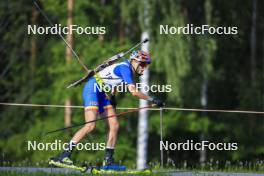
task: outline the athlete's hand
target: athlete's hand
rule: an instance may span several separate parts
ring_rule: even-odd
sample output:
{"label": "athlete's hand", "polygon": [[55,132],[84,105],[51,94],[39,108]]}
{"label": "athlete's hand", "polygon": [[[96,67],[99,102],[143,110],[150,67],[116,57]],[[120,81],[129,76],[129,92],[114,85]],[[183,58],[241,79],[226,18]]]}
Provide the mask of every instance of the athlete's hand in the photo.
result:
{"label": "athlete's hand", "polygon": [[165,106],[165,102],[163,102],[163,101],[158,99],[154,97],[151,97],[151,102],[155,104],[159,107],[164,107]]}

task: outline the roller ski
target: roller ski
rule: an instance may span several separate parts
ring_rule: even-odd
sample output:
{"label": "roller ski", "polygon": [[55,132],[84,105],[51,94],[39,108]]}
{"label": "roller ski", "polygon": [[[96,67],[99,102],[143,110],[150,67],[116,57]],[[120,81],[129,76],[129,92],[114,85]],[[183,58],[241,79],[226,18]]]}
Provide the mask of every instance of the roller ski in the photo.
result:
{"label": "roller ski", "polygon": [[112,155],[109,155],[105,157],[103,164],[103,166],[98,167],[94,167],[91,169],[91,173],[95,175],[98,174],[108,174],[112,175],[119,174],[131,174],[136,175],[134,174],[146,175],[150,175],[152,173],[150,169],[138,170],[127,170],[126,166],[120,165],[114,163],[114,158],[113,160]]}
{"label": "roller ski", "polygon": [[86,172],[88,168],[89,167],[83,166],[79,166],[74,164],[72,160],[68,157],[59,157],[55,158],[50,158],[49,161],[49,165],[62,168],[66,168],[76,170],[82,172]]}
{"label": "roller ski", "polygon": [[105,166],[99,167],[95,167],[91,169],[91,173],[94,175],[98,175],[102,174],[107,175],[107,174],[111,175],[122,174],[120,175],[124,174],[141,175],[151,175],[152,173],[151,169],[135,170],[129,170],[125,168],[127,167],[123,166],[115,165],[116,166],[106,167]]}

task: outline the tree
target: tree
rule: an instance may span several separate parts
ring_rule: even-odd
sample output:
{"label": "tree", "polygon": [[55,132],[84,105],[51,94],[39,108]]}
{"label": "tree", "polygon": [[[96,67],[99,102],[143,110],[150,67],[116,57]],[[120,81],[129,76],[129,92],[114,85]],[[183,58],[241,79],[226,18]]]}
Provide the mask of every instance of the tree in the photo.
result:
{"label": "tree", "polygon": [[[74,0],[68,0],[68,13],[67,26],[70,28],[71,25],[73,25],[73,14]],[[64,116],[65,123],[65,127],[67,127],[71,125],[71,121],[72,111],[71,107],[66,107],[65,110],[65,118]],[[69,47],[66,46],[66,64],[70,65],[72,58],[72,53]],[[66,39],[69,45],[69,46],[73,48],[73,37],[72,33],[69,32],[67,35],[67,39]],[[71,106],[71,100],[69,96],[65,101],[65,106]]]}
{"label": "tree", "polygon": [[[137,167],[138,169],[142,169],[146,168],[147,161],[147,157],[148,131],[148,110],[144,109],[140,111],[139,112],[138,129],[138,133],[137,154]],[[143,14],[141,14],[142,22],[143,20],[141,39],[142,41],[150,38],[149,31],[149,11],[150,5],[148,1],[149,0],[144,0],[142,4],[143,4],[144,9],[143,10]],[[149,86],[149,69],[145,70],[143,75],[140,78],[140,83],[142,87]],[[149,53],[149,42],[143,44],[141,50]],[[139,107],[146,107],[149,103],[145,100],[140,99],[139,102]],[[146,90],[142,89],[141,91],[148,95],[148,93]]]}

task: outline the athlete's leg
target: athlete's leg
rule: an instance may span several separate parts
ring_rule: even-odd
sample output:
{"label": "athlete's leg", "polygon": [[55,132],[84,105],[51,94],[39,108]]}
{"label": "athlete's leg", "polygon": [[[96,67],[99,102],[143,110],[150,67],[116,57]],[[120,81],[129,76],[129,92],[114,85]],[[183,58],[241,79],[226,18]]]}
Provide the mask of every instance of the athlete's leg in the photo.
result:
{"label": "athlete's leg", "polygon": [[108,105],[105,109],[104,116],[106,117],[110,116],[114,116],[114,117],[113,117],[106,119],[109,129],[108,131],[107,142],[106,146],[109,148],[114,148],[116,144],[118,132],[119,127],[119,123],[116,117],[115,118],[115,114],[116,114],[114,108],[110,105]]}
{"label": "athlete's leg", "polygon": [[106,121],[108,125],[109,128],[107,138],[107,142],[106,146],[104,162],[103,165],[110,165],[114,164],[114,157],[113,159],[114,151],[117,139],[119,126],[119,123],[116,116],[114,108],[113,109],[112,105],[109,105],[104,107],[104,116],[106,117],[111,116],[111,118],[106,119]]}
{"label": "athlete's leg", "polygon": [[[70,160],[70,157],[73,151],[77,144],[78,143],[89,133],[95,128],[95,122],[91,123],[88,123],[76,132],[72,139],[71,139],[67,148],[63,151],[59,157],[59,160],[64,162],[65,163],[70,164],[74,163]],[[87,107],[86,109],[85,107],[85,121],[87,122],[93,120],[95,120],[97,116],[98,112],[97,107],[96,109],[91,107]]]}
{"label": "athlete's leg", "polygon": [[[86,124],[80,129],[76,132],[72,139],[72,141],[76,142],[77,143],[81,141],[81,139],[82,139],[93,130],[94,130],[96,125],[95,122],[91,122],[93,123],[88,123]],[[85,121],[88,122],[96,119],[98,112],[96,109],[92,109],[88,107],[85,110]]]}
{"label": "athlete's leg", "polygon": [[[85,120],[86,122],[91,121],[96,119],[98,113],[99,105],[98,95],[99,96],[98,88],[94,87],[95,84],[96,86],[96,82],[94,78],[91,78],[86,84],[83,91],[83,97],[85,109]],[[91,123],[88,123],[86,124],[80,129],[76,132],[72,139],[72,141],[76,144],[82,140],[80,139],[82,139],[95,128],[95,122]]]}
{"label": "athlete's leg", "polygon": [[[97,88],[95,91],[93,88],[95,81],[94,79],[90,79],[86,84],[83,91],[83,97],[85,109],[85,121],[87,122],[93,120],[95,120],[97,116],[99,107],[97,106],[99,105],[98,100],[98,95]],[[95,128],[95,122],[91,123],[89,123],[85,124],[82,128],[77,131],[69,143],[68,147],[65,149],[59,157],[60,162],[61,161],[65,161],[66,160],[70,162],[66,162],[68,163],[73,163],[70,160],[70,157],[73,150],[77,144],[79,142],[89,133]]]}

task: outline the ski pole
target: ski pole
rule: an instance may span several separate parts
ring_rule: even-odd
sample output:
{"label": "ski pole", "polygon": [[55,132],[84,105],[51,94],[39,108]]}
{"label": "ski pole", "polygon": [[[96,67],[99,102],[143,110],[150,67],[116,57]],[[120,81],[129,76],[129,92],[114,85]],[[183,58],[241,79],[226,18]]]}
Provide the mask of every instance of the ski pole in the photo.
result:
{"label": "ski pole", "polygon": [[[83,62],[74,50],[69,44],[66,40],[62,35],[63,34],[59,33],[58,34],[61,38],[65,44],[71,51],[79,63],[88,74],[90,71]],[[39,7],[38,3],[34,0],[33,1],[34,4],[38,10],[46,20],[52,27],[55,26],[51,21],[43,10]]]}
{"label": "ski pole", "polygon": [[106,119],[116,117],[122,116],[129,113],[136,112],[140,110],[150,108],[156,106],[153,104],[151,105],[135,109],[130,110],[123,112],[113,115],[112,115],[106,117],[100,118],[86,122],[79,124],[74,125],[67,127],[54,130],[50,131],[45,133],[45,135],[49,135],[48,134],[57,132],[72,128],[73,128],[85,125],[86,124],[95,122]]}

